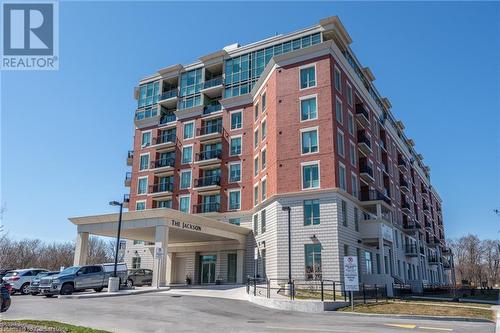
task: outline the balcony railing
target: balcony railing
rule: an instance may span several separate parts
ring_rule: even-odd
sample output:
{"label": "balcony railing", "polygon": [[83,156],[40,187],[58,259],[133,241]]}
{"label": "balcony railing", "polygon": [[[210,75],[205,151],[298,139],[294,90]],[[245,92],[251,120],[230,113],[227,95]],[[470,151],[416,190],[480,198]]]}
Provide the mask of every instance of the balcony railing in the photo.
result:
{"label": "balcony railing", "polygon": [[205,213],[216,212],[220,212],[220,203],[201,203],[203,204],[194,205],[193,209],[195,213]]}
{"label": "balcony railing", "polygon": [[220,186],[220,176],[205,176],[207,177],[202,177],[195,180],[196,187],[200,187],[215,186]]}
{"label": "balcony railing", "polygon": [[222,76],[217,76],[219,77],[216,77],[204,82],[202,88],[202,89],[206,89],[220,85],[222,85],[223,79],[222,81]]}
{"label": "balcony railing", "polygon": [[198,134],[199,136],[213,134],[217,134],[215,133],[221,134],[222,132],[222,128],[223,128],[222,124],[218,124],[214,125],[207,125],[202,127],[198,129]]}
{"label": "balcony railing", "polygon": [[403,220],[403,228],[409,230],[421,229],[421,226],[419,222],[415,220],[411,220],[407,219],[408,220]]}
{"label": "balcony railing", "polygon": [[423,205],[423,210],[429,212],[430,212],[430,208],[429,205],[424,202]]}
{"label": "balcony railing", "polygon": [[172,133],[163,133],[157,137],[153,138],[153,144],[160,144],[171,143],[175,142],[176,136],[176,134]]}
{"label": "balcony railing", "polygon": [[133,150],[129,150],[127,154],[127,164],[128,166],[132,166],[133,162],[134,152]]}
{"label": "balcony railing", "polygon": [[177,119],[176,115],[172,113],[168,113],[170,114],[165,114],[160,117],[160,125],[166,124],[168,123],[175,122]]}
{"label": "balcony railing", "polygon": [[363,104],[359,103],[357,104],[356,105],[356,115],[359,115],[365,118],[366,122],[370,123],[370,119],[368,111],[366,109]]}
{"label": "balcony railing", "polygon": [[418,253],[417,245],[415,244],[405,244],[405,253],[408,255],[417,255]]}
{"label": "balcony railing", "polygon": [[174,183],[158,183],[149,186],[149,193],[154,193],[169,192],[173,192]]}
{"label": "balcony railing", "polygon": [[404,188],[409,189],[409,185],[407,181],[403,178],[401,176],[399,180],[400,186],[401,188],[406,187]]}
{"label": "balcony railing", "polygon": [[222,110],[222,107],[220,103],[213,103],[208,105],[207,104],[204,108],[203,113],[205,115],[220,111]]}
{"label": "balcony railing", "polygon": [[154,161],[151,162],[151,168],[156,169],[154,168],[173,167],[175,164],[175,158],[165,158],[161,159]]}
{"label": "balcony railing", "polygon": [[373,177],[373,170],[370,166],[365,164],[366,165],[360,165],[359,169],[360,171],[360,173],[364,173],[368,174],[372,179]]}
{"label": "balcony railing", "polygon": [[172,98],[177,97],[178,93],[177,89],[172,89],[172,90],[164,92],[160,95],[160,99],[158,100],[164,100]]}
{"label": "balcony railing", "polygon": [[398,158],[398,166],[402,167],[407,168],[407,163],[400,155]]}
{"label": "balcony railing", "polygon": [[370,190],[362,192],[361,193],[361,201],[378,201],[380,200],[385,202],[389,205],[391,205],[391,200],[384,195],[380,192],[376,190]]}
{"label": "balcony railing", "polygon": [[201,161],[215,159],[221,159],[222,155],[222,150],[220,149],[211,149],[213,150],[208,150],[200,152],[201,153],[196,154],[196,159],[197,161]]}
{"label": "balcony railing", "polygon": [[404,209],[411,210],[410,205],[410,204],[406,202],[402,202],[401,205],[402,209]]}
{"label": "balcony railing", "polygon": [[439,257],[436,255],[429,255],[428,258],[428,262],[431,264],[435,264],[439,263]]}
{"label": "balcony railing", "polygon": [[363,143],[367,145],[370,150],[371,148],[371,142],[369,138],[367,137],[365,132],[363,131],[358,131],[357,135],[358,143],[359,144]]}

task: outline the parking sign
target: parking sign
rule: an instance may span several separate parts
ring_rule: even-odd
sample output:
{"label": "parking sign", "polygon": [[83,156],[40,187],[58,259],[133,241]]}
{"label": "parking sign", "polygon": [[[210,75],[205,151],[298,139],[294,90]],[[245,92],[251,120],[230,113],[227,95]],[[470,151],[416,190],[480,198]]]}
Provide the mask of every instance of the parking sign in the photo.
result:
{"label": "parking sign", "polygon": [[345,291],[359,291],[359,284],[358,269],[357,256],[344,256],[344,281]]}

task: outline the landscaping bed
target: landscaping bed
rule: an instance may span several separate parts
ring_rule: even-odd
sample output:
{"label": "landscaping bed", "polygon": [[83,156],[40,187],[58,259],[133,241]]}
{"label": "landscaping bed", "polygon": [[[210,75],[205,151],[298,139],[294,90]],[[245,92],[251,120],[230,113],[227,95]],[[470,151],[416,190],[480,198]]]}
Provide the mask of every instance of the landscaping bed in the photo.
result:
{"label": "landscaping bed", "polygon": [[35,332],[38,333],[111,333],[103,330],[98,330],[80,326],[76,326],[68,324],[52,321],[23,320],[9,321],[4,320],[0,322],[0,332],[5,333]]}

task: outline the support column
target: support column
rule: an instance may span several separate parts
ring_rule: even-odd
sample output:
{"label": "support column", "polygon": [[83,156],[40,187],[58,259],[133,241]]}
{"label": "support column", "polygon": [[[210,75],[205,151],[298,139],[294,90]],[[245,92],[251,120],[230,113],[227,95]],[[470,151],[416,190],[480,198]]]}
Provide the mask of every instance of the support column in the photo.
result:
{"label": "support column", "polygon": [[172,252],[168,252],[165,256],[166,262],[166,284],[169,285],[171,284],[172,280],[172,275],[173,271],[172,267],[174,254]]}
{"label": "support column", "polygon": [[382,237],[379,237],[379,248],[380,266],[380,274],[385,274],[387,273],[385,270],[385,256],[384,258],[385,253],[384,246],[384,242]]}
{"label": "support column", "polygon": [[87,232],[78,232],[75,247],[74,261],[72,265],[77,266],[85,265],[87,261],[88,253],[88,247],[89,233]]}
{"label": "support column", "polygon": [[[153,277],[152,286],[166,286],[167,266],[167,262],[169,261],[168,250],[168,227],[164,225],[156,226],[155,235],[155,254],[153,270]],[[163,256],[160,258],[156,258],[156,248],[162,248],[163,252]]]}
{"label": "support column", "polygon": [[237,250],[237,261],[236,278],[236,282],[237,284],[241,284],[245,283],[244,278],[244,261],[245,251],[243,250]]}

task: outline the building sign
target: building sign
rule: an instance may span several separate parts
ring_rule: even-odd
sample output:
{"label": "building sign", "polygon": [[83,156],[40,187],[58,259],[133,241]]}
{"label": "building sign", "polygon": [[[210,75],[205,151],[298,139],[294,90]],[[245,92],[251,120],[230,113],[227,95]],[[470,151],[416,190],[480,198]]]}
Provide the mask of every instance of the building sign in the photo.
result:
{"label": "building sign", "polygon": [[393,239],[393,233],[392,228],[389,227],[383,224],[381,224],[382,237],[387,240],[391,241],[392,243]]}
{"label": "building sign", "polygon": [[359,291],[358,265],[356,256],[344,256],[344,285],[345,291]]}
{"label": "building sign", "polygon": [[182,222],[180,221],[172,220],[171,226],[178,228],[191,230],[196,231],[200,231],[201,233],[202,229],[201,226],[189,223]]}

